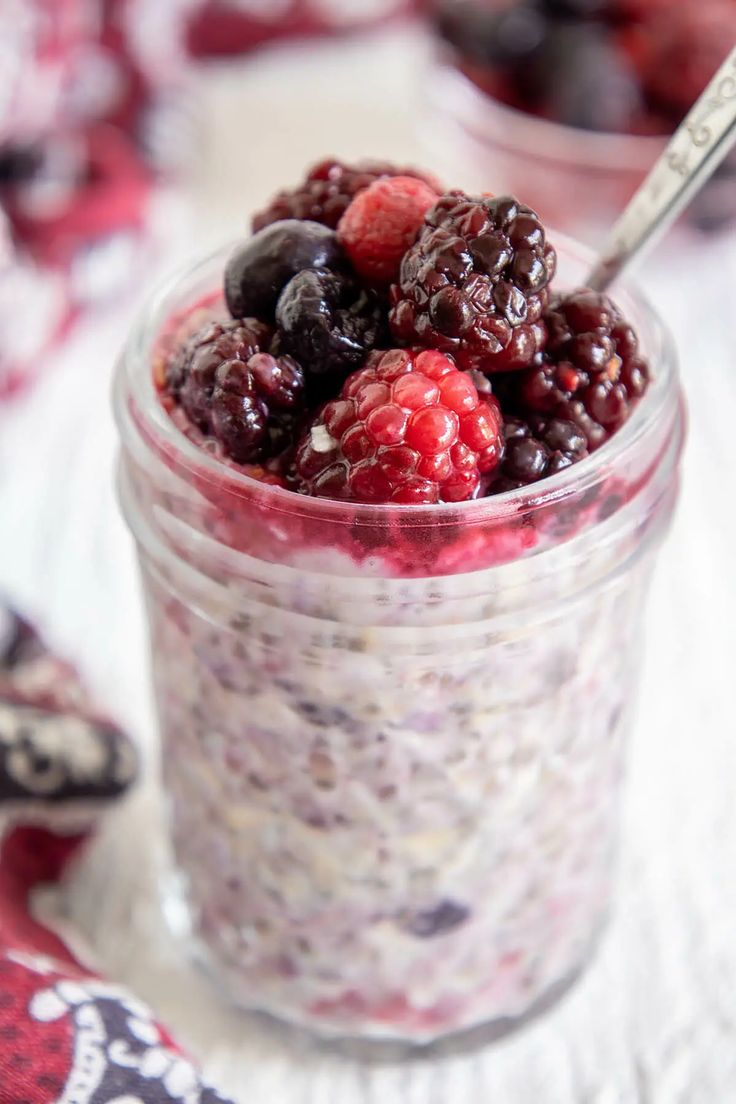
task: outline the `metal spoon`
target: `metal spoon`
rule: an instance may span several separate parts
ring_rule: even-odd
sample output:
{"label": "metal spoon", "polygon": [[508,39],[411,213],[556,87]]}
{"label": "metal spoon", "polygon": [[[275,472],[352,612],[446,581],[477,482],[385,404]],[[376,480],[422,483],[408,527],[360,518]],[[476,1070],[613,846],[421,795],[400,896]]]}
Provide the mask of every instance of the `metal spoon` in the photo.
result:
{"label": "metal spoon", "polygon": [[667,147],[616,223],[599,260],[588,280],[588,286],[602,292],[662,236],[712,174],[736,142],[736,48],[734,48],[669,142]]}

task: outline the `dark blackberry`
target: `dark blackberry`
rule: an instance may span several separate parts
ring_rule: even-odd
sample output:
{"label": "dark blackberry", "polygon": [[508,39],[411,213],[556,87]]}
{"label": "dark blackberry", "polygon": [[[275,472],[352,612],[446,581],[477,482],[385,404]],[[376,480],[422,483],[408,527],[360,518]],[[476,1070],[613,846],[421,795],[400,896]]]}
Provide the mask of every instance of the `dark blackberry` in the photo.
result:
{"label": "dark blackberry", "polygon": [[425,181],[439,192],[443,190],[433,178],[415,169],[397,167],[387,162],[367,161],[352,166],[336,160],[327,160],[316,165],[309,171],[304,181],[295,188],[279,192],[265,209],[254,216],[252,222],[253,230],[258,231],[275,222],[287,219],[310,220],[335,229],[346,210],[357,194],[378,180],[398,176],[414,177]]}
{"label": "dark blackberry", "polygon": [[490,372],[528,367],[543,344],[545,333],[542,315],[549,299],[548,284],[556,268],[556,254],[536,213],[511,197],[469,197],[458,191],[443,196],[429,213],[415,245],[408,250],[401,265],[400,284],[392,288],[391,327],[400,344],[433,347],[452,355],[459,367]]}
{"label": "dark blackberry", "polygon": [[581,429],[591,450],[598,448],[627,420],[633,406],[646,390],[649,380],[648,367],[640,352],[636,334],[610,299],[593,291],[583,289],[555,299],[545,315],[548,336],[546,348],[538,363],[523,373],[506,377],[499,388],[506,408],[524,417],[536,413],[572,421]]}
{"label": "dark blackberry", "polygon": [[537,49],[514,74],[514,83],[519,102],[527,109],[569,126],[598,131],[629,132],[642,103],[638,80],[632,65],[611,41],[609,32],[598,23],[550,22],[544,38]]}
{"label": "dark blackberry", "polygon": [[548,419],[537,417],[528,421],[513,417],[506,417],[504,424],[505,448],[498,476],[489,488],[492,494],[529,485],[554,474],[588,456],[587,442],[584,435],[573,422],[557,418]]}
{"label": "dark blackberry", "polygon": [[279,299],[276,312],[278,348],[295,357],[303,365],[308,378],[343,378],[362,364],[368,352],[386,344],[388,333],[383,302],[376,294],[360,287],[352,277],[324,270],[301,272],[288,283]]}
{"label": "dark blackberry", "polygon": [[332,269],[345,267],[346,260],[334,231],[318,223],[291,219],[268,226],[237,247],[229,259],[225,271],[225,298],[232,317],[239,319],[250,316],[272,319],[279,295],[287,283],[298,273],[307,269],[323,268]]}
{"label": "dark blackberry", "polygon": [[270,344],[271,330],[266,324],[254,319],[241,319],[230,322],[208,324],[192,336],[174,355],[167,366],[166,377],[166,389],[180,404],[194,424],[204,431],[209,429],[211,400],[217,370],[224,361],[234,359],[245,361]]}
{"label": "dark blackberry", "polygon": [[250,463],[276,456],[289,445],[294,424],[303,407],[304,397],[303,373],[298,363],[288,356],[276,357],[261,351],[261,345],[268,345],[272,331],[262,323],[248,319],[225,324],[211,324],[195,335],[172,361],[167,376],[167,388],[196,426],[220,442],[225,454],[238,463]]}

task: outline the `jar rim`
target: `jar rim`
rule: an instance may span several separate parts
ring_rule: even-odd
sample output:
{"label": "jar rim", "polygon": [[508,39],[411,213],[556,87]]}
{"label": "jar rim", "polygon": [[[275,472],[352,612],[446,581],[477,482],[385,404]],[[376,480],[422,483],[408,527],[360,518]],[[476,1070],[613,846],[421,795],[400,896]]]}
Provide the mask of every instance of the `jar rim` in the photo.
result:
{"label": "jar rim", "polygon": [[[639,443],[650,435],[666,407],[679,399],[676,352],[671,334],[638,286],[624,280],[617,285],[616,303],[625,298],[646,326],[645,356],[655,367],[652,382],[627,422],[602,446],[583,460],[530,486],[464,502],[421,505],[363,503],[306,496],[275,484],[265,483],[229,465],[198,446],[181,431],[165,409],[153,379],[153,353],[167,320],[180,310],[182,290],[221,262],[221,270],[235,243],[231,241],[164,279],[138,314],[122,352],[115,385],[115,410],[121,433],[128,421],[129,403],[134,403],[136,425],[146,438],[175,460],[178,468],[214,487],[226,486],[228,494],[290,516],[341,523],[373,525],[399,518],[403,526],[497,523],[522,513],[531,515],[582,494],[599,483],[607,473],[635,451]],[[549,235],[559,254],[592,269],[594,257],[592,250],[554,231]]]}
{"label": "jar rim", "polygon": [[670,135],[638,135],[617,131],[600,131],[572,126],[523,111],[499,100],[482,90],[462,71],[445,60],[440,62],[440,73],[433,73],[429,86],[430,97],[440,113],[447,115],[449,101],[452,115],[475,140],[491,140],[509,149],[520,151],[532,150],[535,159],[572,163],[614,173],[629,172],[646,173],[657,160]]}

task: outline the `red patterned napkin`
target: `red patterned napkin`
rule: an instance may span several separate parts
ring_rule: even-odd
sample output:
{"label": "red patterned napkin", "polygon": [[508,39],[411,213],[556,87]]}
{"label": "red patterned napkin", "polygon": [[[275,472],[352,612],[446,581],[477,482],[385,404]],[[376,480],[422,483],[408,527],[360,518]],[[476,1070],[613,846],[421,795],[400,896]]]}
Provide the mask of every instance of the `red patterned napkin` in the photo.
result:
{"label": "red patterned napkin", "polygon": [[209,1086],[148,1009],[128,991],[89,972],[59,937],[31,916],[31,895],[37,886],[58,881],[78,857],[105,806],[123,795],[136,777],[137,762],[134,748],[124,733],[96,710],[72,666],[52,655],[28,623],[0,607],[0,988],[0,1104],[226,1104]]}

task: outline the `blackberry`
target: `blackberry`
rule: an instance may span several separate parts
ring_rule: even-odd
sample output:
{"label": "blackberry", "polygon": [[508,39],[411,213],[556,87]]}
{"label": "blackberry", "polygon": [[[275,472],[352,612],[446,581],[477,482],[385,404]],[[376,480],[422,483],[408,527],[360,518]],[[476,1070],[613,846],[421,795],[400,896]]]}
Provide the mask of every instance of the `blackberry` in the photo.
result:
{"label": "blackberry", "polygon": [[443,190],[432,177],[414,169],[397,167],[387,162],[367,161],[352,166],[336,160],[327,160],[314,166],[303,181],[296,188],[279,192],[265,209],[254,216],[252,225],[255,232],[278,221],[289,219],[308,220],[320,223],[334,230],[355,196],[376,181],[397,176],[413,177],[424,181],[438,192]]}
{"label": "blackberry", "polygon": [[556,266],[556,254],[536,213],[512,197],[469,197],[458,191],[443,196],[428,214],[416,243],[408,250],[402,262],[399,285],[392,288],[391,330],[400,344],[433,347],[452,355],[460,368],[491,372],[528,367],[544,343],[545,329],[541,318],[549,299],[548,285]]}
{"label": "blackberry", "polygon": [[270,342],[271,329],[257,320],[247,319],[224,323],[210,324],[194,336],[172,360],[167,373],[166,383],[171,396],[178,401],[190,419],[203,433],[211,435],[220,443],[225,454],[238,463],[250,463],[277,455],[290,443],[293,427],[304,403],[304,382],[301,366],[289,356],[277,357],[260,350]]}
{"label": "blackberry", "polygon": [[504,452],[498,476],[491,486],[490,493],[496,493],[529,485],[554,474],[588,456],[587,442],[584,435],[573,422],[557,418],[548,419],[535,417],[528,421],[513,417],[506,417],[504,424]]}
{"label": "blackberry", "polygon": [[247,360],[269,344],[272,329],[254,318],[223,323],[209,323],[190,337],[168,362],[165,381],[167,390],[182,407],[194,424],[204,431],[208,431],[211,398],[217,370],[224,361],[232,359]]}
{"label": "blackberry", "polygon": [[230,312],[234,318],[253,316],[272,319],[279,295],[287,283],[300,271],[316,268],[340,268],[346,266],[346,259],[337,239],[335,232],[315,222],[290,219],[265,228],[237,247],[227,262],[225,273],[225,297]]}
{"label": "blackberry", "polygon": [[360,287],[352,277],[324,270],[302,271],[287,284],[278,302],[276,312],[278,348],[293,356],[303,365],[308,376],[315,382],[320,378],[342,378],[361,365],[367,353],[386,343],[387,329],[384,302],[374,293]]}
{"label": "blackberry", "polygon": [[628,418],[633,406],[646,390],[649,380],[648,367],[640,352],[636,334],[610,299],[598,293],[584,289],[555,299],[545,315],[548,338],[546,348],[536,364],[525,372],[506,377],[500,388],[505,408],[524,417],[538,413],[574,422],[584,433],[590,450],[598,449]]}

